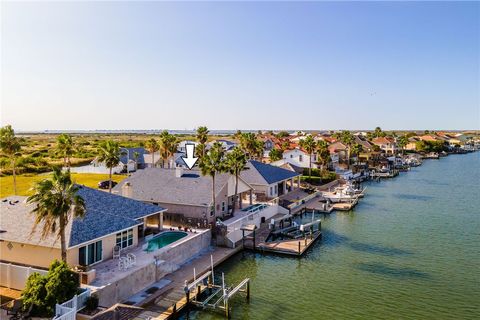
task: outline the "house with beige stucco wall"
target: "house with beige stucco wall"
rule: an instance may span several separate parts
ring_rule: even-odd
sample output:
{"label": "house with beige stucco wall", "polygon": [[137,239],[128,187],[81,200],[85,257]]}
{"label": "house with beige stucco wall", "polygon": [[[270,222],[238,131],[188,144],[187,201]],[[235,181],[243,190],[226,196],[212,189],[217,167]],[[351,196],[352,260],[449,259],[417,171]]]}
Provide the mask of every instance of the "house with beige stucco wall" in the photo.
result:
{"label": "house with beige stucco wall", "polygon": [[[145,203],[83,186],[79,186],[78,194],[85,200],[86,211],[83,218],[70,219],[65,230],[67,242],[67,262],[72,266],[90,266],[112,258],[114,246],[117,246],[121,250],[136,246],[147,230],[147,219],[153,216],[161,218],[165,209],[161,207]],[[47,268],[54,259],[61,259],[60,241],[56,235],[52,234],[42,237],[42,223],[35,227],[34,204],[27,203],[27,197],[19,196],[10,196],[0,200],[0,261],[9,263],[40,268]],[[155,229],[162,227],[157,225]]]}
{"label": "house with beige stucco wall", "polygon": [[[168,210],[164,216],[166,224],[173,226],[183,226],[187,225],[194,226],[205,226],[214,222],[219,218],[226,218],[232,213],[235,191],[235,177],[226,173],[220,173],[215,176],[215,199],[216,207],[213,211],[212,190],[212,177],[203,175],[197,169],[189,170],[180,167],[170,169],[164,168],[147,168],[137,172],[122,181],[112,189],[114,193],[148,203],[158,205]],[[238,196],[249,200],[253,189],[242,177],[238,179]],[[153,217],[147,221],[155,225],[157,219]]]}

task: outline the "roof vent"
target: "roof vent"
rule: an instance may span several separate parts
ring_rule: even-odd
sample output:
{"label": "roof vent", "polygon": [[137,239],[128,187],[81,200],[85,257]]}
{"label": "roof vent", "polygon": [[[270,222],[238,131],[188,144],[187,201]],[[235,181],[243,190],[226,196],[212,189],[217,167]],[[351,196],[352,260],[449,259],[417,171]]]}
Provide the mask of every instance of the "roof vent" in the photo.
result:
{"label": "roof vent", "polygon": [[182,177],[183,175],[183,168],[178,166],[175,169],[175,177],[178,178]]}
{"label": "roof vent", "polygon": [[129,183],[131,182],[125,182],[125,183],[121,188],[122,192],[122,196],[130,198],[132,198],[133,194],[133,189],[131,184]]}

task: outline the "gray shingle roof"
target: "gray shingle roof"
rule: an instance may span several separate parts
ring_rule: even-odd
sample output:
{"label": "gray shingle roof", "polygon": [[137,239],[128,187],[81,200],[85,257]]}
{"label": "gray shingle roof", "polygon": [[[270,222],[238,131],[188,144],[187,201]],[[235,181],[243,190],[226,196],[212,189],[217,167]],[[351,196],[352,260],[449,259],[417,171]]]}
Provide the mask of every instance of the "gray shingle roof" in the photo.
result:
{"label": "gray shingle roof", "polygon": [[[175,169],[151,168],[147,168],[136,172],[116,185],[113,190],[119,194],[122,194],[122,186],[127,182],[131,184],[132,198],[144,201],[189,205],[206,206],[210,205],[211,201],[212,178],[209,176],[202,176],[200,172],[196,170],[184,170],[185,175],[179,178],[175,176]],[[228,182],[228,174],[220,174],[216,176],[215,188],[217,195],[225,184]]]}
{"label": "gray shingle roof", "polygon": [[[85,217],[82,219],[78,218],[70,220],[66,228],[66,236],[70,247],[108,235],[134,226],[139,224],[138,219],[166,209],[160,207],[101,191],[82,186],[77,193],[85,200],[86,210]],[[0,230],[7,231],[0,233],[0,239],[8,241],[51,247],[60,247],[60,243],[54,235],[50,235],[43,240],[41,236],[42,225],[38,226],[35,232],[32,233],[35,218],[32,212],[34,205],[25,203],[27,197],[11,196],[4,199],[0,200]]]}
{"label": "gray shingle roof", "polygon": [[267,185],[279,182],[295,177],[300,175],[295,172],[282,168],[278,167],[252,160],[247,163],[248,170],[244,170],[241,174],[241,178],[245,181],[250,184],[261,185]]}
{"label": "gray shingle roof", "polygon": [[137,220],[146,216],[151,215],[164,209],[158,206],[144,203],[136,200],[82,186],[77,193],[85,200],[86,208],[86,216],[82,219],[74,219],[71,229],[70,246],[74,246],[84,242],[92,240],[139,224]]}

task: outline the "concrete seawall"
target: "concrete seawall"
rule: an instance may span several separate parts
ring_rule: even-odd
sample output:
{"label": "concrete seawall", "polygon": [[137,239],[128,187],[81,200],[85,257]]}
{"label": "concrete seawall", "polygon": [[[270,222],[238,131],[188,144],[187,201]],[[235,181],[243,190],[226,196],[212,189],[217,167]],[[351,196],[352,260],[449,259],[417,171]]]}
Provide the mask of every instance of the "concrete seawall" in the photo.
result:
{"label": "concrete seawall", "polygon": [[136,293],[158,281],[168,274],[177,270],[183,265],[209,249],[211,244],[211,231],[207,230],[191,238],[189,238],[169,246],[160,249],[151,262],[144,264],[141,268],[134,270],[123,277],[117,280],[100,287],[92,288],[96,293],[99,298],[99,305],[107,307],[119,302],[123,302]]}

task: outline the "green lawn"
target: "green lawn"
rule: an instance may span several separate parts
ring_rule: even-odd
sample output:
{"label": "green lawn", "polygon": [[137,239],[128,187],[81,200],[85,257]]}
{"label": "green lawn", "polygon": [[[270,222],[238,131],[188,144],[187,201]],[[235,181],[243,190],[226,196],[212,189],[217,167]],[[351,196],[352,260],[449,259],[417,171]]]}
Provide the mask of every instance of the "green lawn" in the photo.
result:
{"label": "green lawn", "polygon": [[[18,195],[30,195],[30,189],[36,181],[48,178],[50,174],[24,174],[16,176],[17,184],[17,191]],[[79,184],[85,185],[89,187],[96,188],[98,183],[103,180],[108,180],[108,174],[75,173],[72,173],[72,177],[73,181]],[[6,176],[4,177],[0,177],[0,199],[8,196],[13,195],[13,176]],[[127,175],[113,175],[112,179],[117,182],[122,181]]]}

